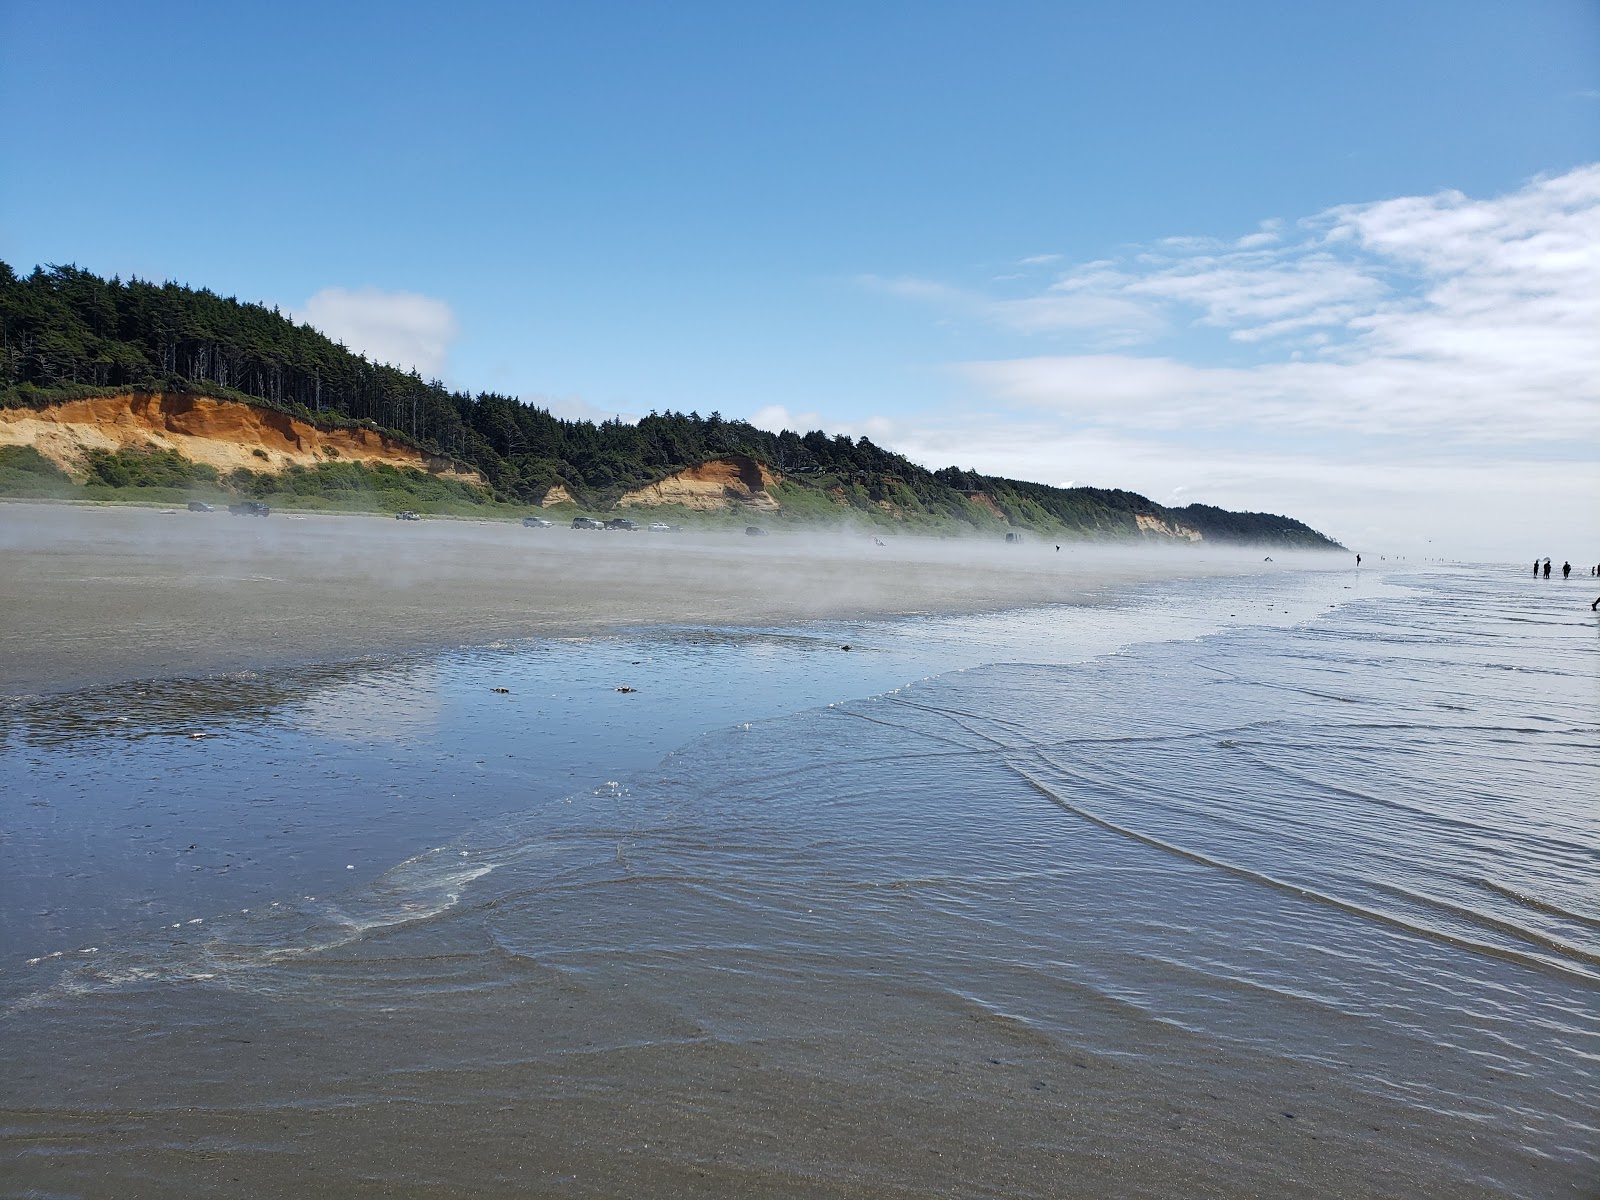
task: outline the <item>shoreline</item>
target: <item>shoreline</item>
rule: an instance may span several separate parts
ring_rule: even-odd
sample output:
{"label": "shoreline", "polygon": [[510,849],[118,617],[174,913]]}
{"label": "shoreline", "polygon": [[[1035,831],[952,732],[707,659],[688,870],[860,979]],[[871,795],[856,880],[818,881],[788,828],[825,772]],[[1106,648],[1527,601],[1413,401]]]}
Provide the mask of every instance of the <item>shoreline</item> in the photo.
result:
{"label": "shoreline", "polygon": [[[1556,651],[1575,632],[1503,615],[1518,589],[1501,580],[1487,599],[1458,577],[1422,605],[1380,580],[1300,573],[1122,588],[1091,609],[887,622],[847,656],[791,638],[618,640],[464,652],[344,679],[219,682],[232,713],[199,715],[207,690],[178,683],[101,720],[76,696],[7,748],[28,786],[10,799],[13,914],[0,986],[16,997],[18,1135],[42,1143],[74,1121],[93,1149],[33,1156],[22,1182],[61,1188],[152,1176],[202,1190],[218,1163],[192,1154],[227,1124],[226,1170],[248,1190],[286,1193],[395,1170],[348,1147],[390,1148],[403,1109],[401,1170],[434,1171],[456,1190],[609,1171],[609,1191],[781,1192],[799,1174],[856,1182],[889,1162],[888,1191],[1047,1193],[1084,1144],[1117,1148],[1097,1186],[1149,1190],[1337,1194],[1359,1176],[1372,1196],[1568,1192],[1594,1159],[1574,1130],[1593,1109],[1561,1050],[1592,1029],[1580,984],[1452,936],[1460,864],[1511,889],[1479,898],[1485,946],[1551,925],[1514,898],[1533,893],[1573,912],[1585,877],[1547,847],[1593,822],[1549,797],[1582,794],[1591,769],[1570,745],[1593,664]],[[1496,655],[1563,668],[1509,688],[1492,665],[1464,669],[1486,628],[1533,638]],[[1505,758],[1495,736],[1544,710],[1558,715],[1526,761]],[[147,1130],[104,1117],[130,1089],[158,1114]],[[853,683],[868,667],[908,684],[872,694]],[[1461,1102],[1486,1053],[1508,1065]],[[1391,641],[1401,625],[1417,632],[1400,662]]]}
{"label": "shoreline", "polygon": [[751,627],[1092,603],[1104,589],[1149,581],[1341,566],[1327,553],[1265,552],[1258,548],[1155,548],[1098,544],[1005,543],[926,538],[782,532],[760,539],[718,530],[662,534],[529,529],[507,522],[448,520],[413,523],[359,514],[299,513],[260,519],[114,506],[1,505],[0,517],[0,694],[56,693],[151,678],[211,676],[232,671],[349,660],[369,655],[447,650],[510,639],[574,636],[663,625]]}

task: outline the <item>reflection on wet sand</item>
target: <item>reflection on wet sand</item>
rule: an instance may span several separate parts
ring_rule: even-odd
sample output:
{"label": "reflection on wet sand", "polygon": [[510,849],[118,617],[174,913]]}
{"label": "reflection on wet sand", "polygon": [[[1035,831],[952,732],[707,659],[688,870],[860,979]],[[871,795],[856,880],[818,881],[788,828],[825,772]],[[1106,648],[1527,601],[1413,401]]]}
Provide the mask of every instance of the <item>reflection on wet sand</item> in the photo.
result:
{"label": "reflection on wet sand", "polygon": [[[12,1069],[0,1118],[14,1175],[28,1187],[232,1195],[987,1195],[1580,1196],[1595,1172],[1595,842],[1594,788],[1593,643],[1553,612],[1509,628],[1505,596],[1443,576],[1365,588],[1356,604],[1327,613],[1343,586],[1317,577],[1273,585],[1186,584],[1127,607],[775,632],[676,630],[571,643],[542,642],[376,666],[229,719],[227,739],[16,736],[7,752],[42,778],[37,793],[129,825],[161,803],[151,834],[258,857],[182,897],[232,899],[135,928],[116,922],[136,866],[7,897],[7,911],[60,903],[87,929],[101,882],[109,937],[1,977]],[[410,688],[432,736],[412,738],[381,711]],[[1144,641],[1158,628],[1179,639],[1250,605],[1252,624],[1196,640]],[[91,850],[102,844],[68,811],[57,828]],[[144,851],[138,833],[113,827],[106,843]]]}

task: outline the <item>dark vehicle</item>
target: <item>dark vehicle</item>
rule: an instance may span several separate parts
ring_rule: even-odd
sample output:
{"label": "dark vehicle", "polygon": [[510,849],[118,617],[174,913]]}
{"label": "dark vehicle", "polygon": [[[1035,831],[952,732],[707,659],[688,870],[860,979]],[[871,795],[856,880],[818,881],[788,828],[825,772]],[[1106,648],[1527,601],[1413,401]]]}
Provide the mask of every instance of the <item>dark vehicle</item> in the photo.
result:
{"label": "dark vehicle", "polygon": [[554,524],[550,521],[536,516],[527,516],[522,519],[521,523],[523,527],[536,528],[548,528]]}
{"label": "dark vehicle", "polygon": [[602,522],[594,518],[586,517],[575,517],[572,522],[572,529],[585,529],[602,530],[606,527]]}
{"label": "dark vehicle", "polygon": [[214,508],[211,504],[197,501],[190,501],[187,505],[187,510],[193,512],[213,512]]}
{"label": "dark vehicle", "polygon": [[626,518],[613,518],[605,522],[604,527],[610,530],[636,531],[639,527],[636,522]]}
{"label": "dark vehicle", "polygon": [[228,511],[234,515],[267,517],[272,509],[266,504],[259,501],[245,501],[229,505]]}
{"label": "dark vehicle", "polygon": [[759,527],[751,526],[746,528],[745,532],[747,536],[758,537],[763,537],[768,536],[768,531]]}
{"label": "dark vehicle", "polygon": [[420,514],[413,510],[401,510],[395,514],[397,520],[408,521],[417,521],[421,519]]}

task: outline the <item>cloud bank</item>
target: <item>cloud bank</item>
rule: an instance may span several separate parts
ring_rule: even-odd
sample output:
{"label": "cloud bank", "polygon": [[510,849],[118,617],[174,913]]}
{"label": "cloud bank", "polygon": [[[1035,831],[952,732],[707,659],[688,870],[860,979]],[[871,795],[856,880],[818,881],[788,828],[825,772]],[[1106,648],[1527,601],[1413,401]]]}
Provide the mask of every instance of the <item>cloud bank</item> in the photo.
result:
{"label": "cloud bank", "polygon": [[352,290],[332,286],[314,293],[294,315],[354,351],[378,363],[393,365],[432,378],[443,373],[450,346],[459,335],[459,325],[449,305],[438,299],[412,292],[387,292],[371,288]]}

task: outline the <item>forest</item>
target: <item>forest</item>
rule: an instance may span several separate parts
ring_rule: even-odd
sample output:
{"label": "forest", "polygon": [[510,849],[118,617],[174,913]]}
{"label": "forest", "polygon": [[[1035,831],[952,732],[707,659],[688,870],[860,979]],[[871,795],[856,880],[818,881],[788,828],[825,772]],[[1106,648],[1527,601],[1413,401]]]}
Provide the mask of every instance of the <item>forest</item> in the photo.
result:
{"label": "forest", "polygon": [[[953,522],[976,528],[1015,526],[1066,536],[1139,536],[1141,516],[1190,526],[1209,540],[1332,549],[1339,545],[1299,521],[1271,514],[1230,512],[1197,504],[1171,510],[1130,491],[1058,487],[988,476],[953,467],[932,472],[868,440],[816,431],[774,433],[713,413],[654,412],[635,422],[566,420],[511,396],[453,391],[438,381],[372,361],[275,309],[170,282],[105,279],[74,266],[44,266],[23,277],[0,261],[0,406],[44,407],[70,399],[126,391],[201,393],[286,411],[324,427],[364,423],[475,469],[491,484],[493,500],[537,505],[551,487],[562,484],[582,507],[603,512],[624,493],[721,455],[742,454],[768,465],[786,478],[780,496],[786,510],[815,517],[843,506],[864,518],[936,526]],[[128,464],[107,462],[94,467],[108,485]]]}

